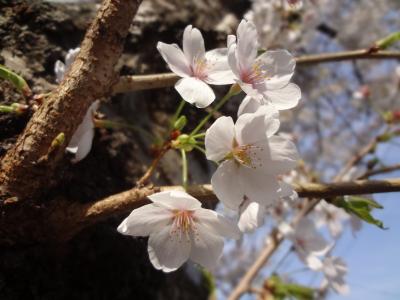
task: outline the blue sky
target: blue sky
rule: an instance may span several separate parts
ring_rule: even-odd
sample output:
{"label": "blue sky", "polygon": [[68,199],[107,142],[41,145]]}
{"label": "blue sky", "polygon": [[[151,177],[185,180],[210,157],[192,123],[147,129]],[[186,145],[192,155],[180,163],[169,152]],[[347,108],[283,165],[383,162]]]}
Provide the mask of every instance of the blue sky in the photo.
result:
{"label": "blue sky", "polygon": [[[348,232],[342,239],[337,248],[336,254],[343,257],[348,264],[349,268],[347,279],[351,289],[351,293],[345,297],[332,294],[328,299],[333,300],[345,299],[348,300],[383,300],[400,299],[400,193],[377,194],[374,199],[384,206],[384,210],[376,210],[373,215],[383,221],[388,230],[381,230],[377,227],[366,224],[355,240]],[[399,156],[400,146],[392,144],[385,144],[378,148],[378,155],[387,164],[399,163]],[[400,172],[395,172],[389,175],[380,176],[381,178],[396,177],[400,177]]]}

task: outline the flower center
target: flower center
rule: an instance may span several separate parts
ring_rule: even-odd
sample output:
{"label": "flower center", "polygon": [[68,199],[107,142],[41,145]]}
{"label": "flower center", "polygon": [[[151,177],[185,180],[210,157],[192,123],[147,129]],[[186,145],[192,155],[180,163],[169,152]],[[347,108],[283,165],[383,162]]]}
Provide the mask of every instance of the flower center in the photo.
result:
{"label": "flower center", "polygon": [[208,66],[207,62],[205,58],[195,58],[193,62],[191,67],[194,78],[195,77],[201,80],[203,80],[207,78],[207,70]]}
{"label": "flower center", "polygon": [[254,85],[263,83],[268,77],[267,72],[261,62],[254,62],[251,68],[246,70],[241,71],[241,80],[246,83]]}
{"label": "flower center", "polygon": [[258,167],[262,167],[262,160],[259,156],[259,152],[264,150],[262,147],[255,145],[250,144],[246,145],[238,145],[237,141],[235,139],[233,143],[233,148],[231,152],[226,157],[226,159],[233,159],[240,164],[254,169]]}
{"label": "flower center", "polygon": [[190,235],[191,231],[196,232],[196,226],[194,220],[193,211],[183,210],[173,210],[173,223],[171,228],[170,235],[171,238],[176,237],[181,241],[183,236],[186,236],[186,240],[190,242]]}

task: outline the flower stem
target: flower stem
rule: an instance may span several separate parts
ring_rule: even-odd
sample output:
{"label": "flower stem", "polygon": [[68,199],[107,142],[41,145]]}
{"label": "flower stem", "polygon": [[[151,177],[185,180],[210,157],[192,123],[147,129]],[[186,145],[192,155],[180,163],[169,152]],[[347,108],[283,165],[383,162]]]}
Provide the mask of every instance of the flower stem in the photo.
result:
{"label": "flower stem", "polygon": [[187,160],[186,151],[183,149],[181,149],[182,163],[182,184],[185,190],[187,190],[188,184],[188,171]]}
{"label": "flower stem", "polygon": [[194,130],[190,133],[190,137],[192,137],[197,134],[199,130],[201,130],[206,123],[216,111],[217,111],[233,96],[237,94],[241,91],[238,89],[236,84],[233,84],[227,94],[219,101],[216,105],[201,121]]}
{"label": "flower stem", "polygon": [[169,131],[171,131],[173,128],[174,124],[180,115],[186,102],[182,99],[178,107],[171,120],[170,125]]}
{"label": "flower stem", "polygon": [[193,145],[194,148],[201,152],[205,155],[206,155],[205,149],[197,145]]}
{"label": "flower stem", "polygon": [[140,127],[125,123],[108,120],[104,119],[100,119],[94,118],[94,123],[97,128],[117,129],[122,128],[127,128],[137,132],[141,133],[146,136],[152,140],[154,139],[154,137],[151,133]]}
{"label": "flower stem", "polygon": [[204,138],[205,137],[205,133],[201,133],[197,134],[191,136],[196,139],[197,138]]}

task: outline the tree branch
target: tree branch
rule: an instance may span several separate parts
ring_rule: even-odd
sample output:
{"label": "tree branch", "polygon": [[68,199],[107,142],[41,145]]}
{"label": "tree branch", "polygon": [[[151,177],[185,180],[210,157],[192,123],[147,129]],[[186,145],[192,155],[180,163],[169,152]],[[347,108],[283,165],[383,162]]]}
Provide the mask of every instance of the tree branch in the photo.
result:
{"label": "tree branch", "polygon": [[[123,49],[123,44],[132,20],[137,10],[141,0],[104,0],[102,6],[87,33],[81,45],[81,49],[69,72],[64,80],[35,113],[27,125],[24,131],[13,148],[9,150],[1,162],[0,171],[0,196],[4,198],[12,196],[21,200],[37,196],[43,188],[51,184],[57,164],[63,155],[68,142],[81,122],[88,108],[95,100],[105,96],[111,92],[111,88],[117,79],[117,74],[115,67]],[[61,132],[66,136],[64,144],[52,149],[51,145],[53,141]]]}
{"label": "tree branch", "polygon": [[[373,53],[369,50],[362,49],[360,50],[348,51],[333,53],[328,53],[308,55],[297,57],[296,62],[298,66],[308,66],[314,64],[361,59],[395,59],[400,60],[400,52],[396,51],[381,51]],[[119,81],[113,88],[113,93],[123,93],[151,89],[168,87],[173,86],[179,79],[179,77],[173,73],[163,73],[159,74],[142,75],[124,76],[120,77]]]}

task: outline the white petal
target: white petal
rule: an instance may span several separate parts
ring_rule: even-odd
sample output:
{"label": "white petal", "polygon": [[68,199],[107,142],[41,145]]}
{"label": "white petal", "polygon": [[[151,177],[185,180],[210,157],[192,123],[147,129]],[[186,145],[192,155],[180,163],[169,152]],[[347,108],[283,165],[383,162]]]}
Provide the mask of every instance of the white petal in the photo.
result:
{"label": "white petal", "polygon": [[184,100],[192,104],[199,108],[204,108],[210,105],[215,99],[215,95],[212,89],[204,82],[196,78],[193,77],[181,78],[175,85],[175,88]]}
{"label": "white petal", "polygon": [[250,67],[254,61],[257,55],[258,48],[259,48],[257,32],[255,25],[251,22],[246,20],[242,20],[239,25],[237,31],[237,57],[239,61],[242,68]]}
{"label": "white petal", "polygon": [[233,84],[235,81],[235,76],[230,67],[228,63],[227,54],[227,48],[219,48],[207,52],[205,54],[207,66],[207,76],[205,80],[208,84],[218,85]]}
{"label": "white petal", "polygon": [[245,202],[241,208],[241,213],[239,219],[238,225],[241,231],[244,232],[250,232],[261,226],[263,224],[266,213],[265,206],[259,204],[259,203],[255,202],[245,201]]}
{"label": "white petal", "polygon": [[241,81],[237,81],[243,91],[244,92],[249,96],[255,99],[261,103],[266,101],[263,99],[267,97],[263,94],[266,92],[266,88],[265,84],[259,89],[251,84],[246,83]]}
{"label": "white petal", "polygon": [[298,198],[298,194],[297,193],[291,185],[285,182],[281,181],[279,183],[280,186],[279,195],[282,198],[288,199],[292,201],[293,201]]}
{"label": "white petal", "polygon": [[64,63],[58,60],[57,60],[55,64],[54,70],[56,77],[56,82],[59,83],[63,80],[65,72],[65,67]]}
{"label": "white petal", "polygon": [[235,125],[235,130],[237,138],[239,145],[248,145],[257,143],[262,141],[266,141],[268,137],[273,135],[278,130],[280,125],[279,118],[279,114],[277,110],[270,105],[262,105],[255,113],[251,114],[244,114],[239,117]]}
{"label": "white petal", "polygon": [[126,235],[137,236],[147,236],[151,234],[151,232],[158,231],[165,227],[168,223],[172,221],[173,216],[171,212],[166,209],[157,206],[153,204],[148,204],[134,210],[131,213],[128,217],[124,219],[122,223],[119,225],[117,230],[121,233]]}
{"label": "white petal", "polygon": [[66,151],[75,154],[75,156],[72,162],[75,163],[85,158],[90,151],[94,135],[94,129],[93,116],[94,112],[98,109],[100,102],[97,100],[91,104],[86,113],[81,124],[80,124],[75,132],[71,138],[70,142],[66,148]]}
{"label": "white petal", "polygon": [[337,271],[340,276],[344,276],[346,274],[348,270],[347,265],[340,257],[333,257],[332,259],[332,263],[334,264]]}
{"label": "white petal", "polygon": [[350,289],[348,285],[346,283],[343,278],[339,277],[340,278],[336,278],[334,281],[330,282],[330,284],[334,290],[338,293],[342,295],[346,295],[349,293]]}
{"label": "white petal", "polygon": [[236,224],[227,218],[219,214],[214,211],[207,209],[200,209],[195,211],[194,216],[197,220],[197,222],[202,224],[203,226],[208,228],[207,230],[213,234],[225,237],[237,239],[240,237],[240,232]]}
{"label": "white petal", "polygon": [[147,197],[153,202],[158,205],[172,210],[176,209],[183,210],[195,210],[201,208],[201,202],[195,198],[185,192],[176,190],[166,191],[153,194]]}
{"label": "white petal", "polygon": [[295,231],[292,226],[284,222],[281,222],[278,227],[279,232],[280,232],[286,237],[290,239],[292,239],[295,233]]}
{"label": "white petal", "polygon": [[72,49],[69,50],[65,58],[65,64],[67,70],[72,64],[78,54],[80,50],[79,46],[78,48]]}
{"label": "white petal", "polygon": [[283,137],[279,136],[273,136],[269,138],[269,142],[270,156],[271,161],[269,165],[269,174],[283,174],[295,168],[297,161],[299,157],[296,146],[289,140]]}
{"label": "white petal", "polygon": [[181,49],[175,44],[166,44],[162,42],[158,42],[157,47],[158,51],[159,51],[163,58],[167,63],[170,69],[180,77],[186,77],[191,76],[191,72],[189,63],[186,58]]}
{"label": "white petal", "polygon": [[211,178],[211,182],[214,192],[220,201],[227,207],[233,210],[238,210],[240,204],[242,203],[244,194],[243,193],[240,181],[238,174],[239,167],[235,161],[231,160],[227,160],[220,164],[218,168]]}
{"label": "white petal", "polygon": [[296,106],[301,98],[301,90],[296,84],[290,83],[282,88],[274,90],[268,90],[264,93],[266,97],[271,104],[275,106],[279,110],[284,110],[292,108]]}
{"label": "white petal", "polygon": [[294,57],[286,50],[276,50],[272,51],[267,51],[260,55],[257,59],[258,62],[259,60],[267,72],[268,80],[266,81],[268,89],[277,89],[282,88],[288,84],[290,80],[293,75],[296,63]]}
{"label": "white petal", "polygon": [[341,234],[343,230],[343,227],[340,220],[333,220],[328,223],[329,232],[331,233],[331,234],[333,238],[338,238]]}
{"label": "white petal", "polygon": [[320,259],[314,255],[309,255],[307,256],[302,258],[300,255],[300,257],[311,270],[317,271],[321,270],[321,269],[323,265]]}
{"label": "white petal", "polygon": [[201,33],[197,28],[193,28],[192,25],[188,25],[185,29],[183,35],[183,51],[186,58],[190,65],[194,64],[195,60],[202,59],[204,58],[205,52],[204,40]]}
{"label": "white petal", "polygon": [[310,236],[317,232],[314,222],[308,218],[304,218],[300,220],[296,227],[296,235],[301,236],[299,237]]}
{"label": "white petal", "polygon": [[[234,35],[228,35],[227,38],[227,48],[228,48],[235,43],[236,43],[236,36]],[[400,75],[400,70],[399,73]]]}
{"label": "white petal", "polygon": [[243,114],[248,113],[254,113],[261,107],[261,103],[255,99],[249,96],[246,96],[242,101],[238,109],[237,117],[238,115],[238,117]]}
{"label": "white petal", "polygon": [[[66,148],[66,151],[74,154],[75,156],[71,160],[72,163],[76,163],[83,159],[87,156],[91,149],[94,136],[94,128],[91,129],[86,131],[81,135],[79,137],[79,141],[75,145],[70,147],[70,146]],[[71,143],[74,143],[74,140],[71,139]]]}
{"label": "white petal", "polygon": [[182,235],[180,238],[178,234],[172,235],[170,234],[171,226],[168,226],[157,232],[153,232],[150,236],[148,242],[148,246],[149,256],[151,261],[155,268],[163,270],[165,272],[169,272],[175,270],[181,266],[188,260],[190,254],[191,248],[191,243],[190,238],[187,238],[186,235]]}
{"label": "white petal", "polygon": [[275,176],[271,176],[251,168],[245,167],[240,167],[240,181],[242,186],[242,190],[244,194],[249,201],[257,202],[265,206],[271,206],[275,204],[279,199],[278,195],[279,185],[277,180]]}
{"label": "white petal", "polygon": [[228,64],[236,78],[239,79],[240,77],[240,72],[238,63],[236,55],[236,50],[237,46],[234,42],[233,44],[229,46],[228,51]]}
{"label": "white petal", "polygon": [[201,224],[197,224],[197,235],[193,236],[192,234],[192,247],[190,255],[190,259],[195,262],[205,267],[210,270],[215,268],[219,259],[222,254],[224,243],[223,238],[210,233],[209,228],[204,226]]}
{"label": "white petal", "polygon": [[331,278],[337,277],[339,275],[335,265],[333,262],[331,257],[326,257],[323,263],[323,270],[326,277]]}
{"label": "white petal", "polygon": [[235,136],[234,124],[232,118],[223,116],[217,119],[210,127],[206,132],[205,140],[206,156],[208,160],[212,160],[218,162],[225,158],[228,153],[232,151],[233,144]]}

